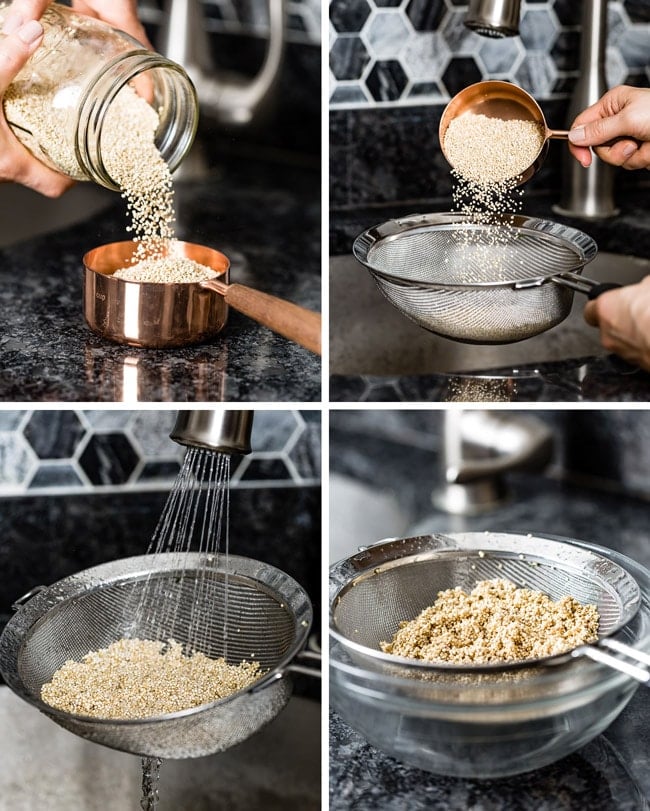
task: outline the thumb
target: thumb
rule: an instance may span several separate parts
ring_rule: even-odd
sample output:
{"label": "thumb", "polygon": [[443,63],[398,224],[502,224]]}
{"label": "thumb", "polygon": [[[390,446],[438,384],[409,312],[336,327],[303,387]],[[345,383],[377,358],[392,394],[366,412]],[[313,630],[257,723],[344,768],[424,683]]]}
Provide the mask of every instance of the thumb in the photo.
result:
{"label": "thumb", "polygon": [[15,32],[0,38],[0,94],[4,93],[30,57],[38,47],[43,37],[43,28],[40,22],[31,19],[18,28]]}
{"label": "thumb", "polygon": [[602,145],[619,137],[626,134],[627,129],[620,114],[602,118],[573,127],[569,132],[569,141],[574,144],[580,146],[595,146]]}

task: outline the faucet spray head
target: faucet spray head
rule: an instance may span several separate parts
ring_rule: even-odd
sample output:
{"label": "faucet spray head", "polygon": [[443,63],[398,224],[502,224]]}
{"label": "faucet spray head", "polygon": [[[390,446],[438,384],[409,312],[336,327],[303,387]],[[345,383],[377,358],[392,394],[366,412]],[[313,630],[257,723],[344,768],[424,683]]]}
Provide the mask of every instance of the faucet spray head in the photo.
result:
{"label": "faucet spray head", "polygon": [[470,0],[469,6],[464,23],[466,27],[481,35],[493,38],[499,38],[515,36],[519,33],[520,5],[520,0]]}
{"label": "faucet spray head", "polygon": [[251,435],[254,411],[250,410],[221,410],[197,410],[179,411],[170,438],[182,445],[201,448],[228,454],[247,454],[251,452]]}

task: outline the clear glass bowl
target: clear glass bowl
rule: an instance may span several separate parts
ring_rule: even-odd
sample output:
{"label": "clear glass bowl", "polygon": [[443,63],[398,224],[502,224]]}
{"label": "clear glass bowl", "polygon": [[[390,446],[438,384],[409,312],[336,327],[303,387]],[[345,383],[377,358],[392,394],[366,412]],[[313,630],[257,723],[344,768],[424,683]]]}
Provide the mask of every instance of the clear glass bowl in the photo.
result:
{"label": "clear glass bowl", "polygon": [[[451,668],[428,668],[425,673],[398,665],[391,667],[349,650],[333,638],[330,643],[330,703],[342,718],[377,748],[407,764],[439,774],[473,778],[496,778],[517,774],[545,766],[580,748],[608,727],[630,700],[640,683],[625,674],[582,657],[557,665],[542,665],[518,670],[502,669],[474,674]],[[650,571],[615,551],[575,540],[561,539],[564,543],[596,552],[626,569],[636,580],[642,592],[642,605],[632,620],[612,637],[642,650],[650,652]]]}

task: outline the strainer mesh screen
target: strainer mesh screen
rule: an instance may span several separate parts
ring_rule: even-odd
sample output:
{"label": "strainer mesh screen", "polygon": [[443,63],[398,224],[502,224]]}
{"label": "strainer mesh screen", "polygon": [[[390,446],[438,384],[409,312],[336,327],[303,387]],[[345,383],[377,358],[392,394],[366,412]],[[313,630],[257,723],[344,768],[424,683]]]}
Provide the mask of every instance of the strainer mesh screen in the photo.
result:
{"label": "strainer mesh screen", "polygon": [[[67,659],[80,660],[87,652],[103,647],[127,635],[136,638],[165,640],[173,638],[182,643],[188,643],[188,629],[192,626],[192,640],[198,650],[213,658],[225,655],[224,622],[225,584],[222,573],[204,574],[200,589],[195,588],[196,577],[192,572],[156,574],[157,587],[154,591],[144,578],[101,585],[51,609],[27,634],[18,656],[18,671],[26,689],[37,696],[42,686]],[[295,619],[279,597],[266,591],[260,584],[246,578],[229,576],[228,581],[228,614],[227,659],[232,665],[255,657],[264,670],[275,667],[291,648],[296,638]],[[133,614],[129,609],[143,592],[165,598],[176,609],[165,615],[158,611],[144,612],[141,624],[133,628]]]}
{"label": "strainer mesh screen", "polygon": [[555,561],[548,563],[495,555],[487,558],[475,553],[452,557],[442,557],[403,563],[382,569],[371,575],[360,578],[336,600],[333,612],[334,625],[341,634],[351,641],[377,651],[381,642],[390,640],[398,629],[401,622],[412,620],[425,608],[433,604],[439,591],[456,587],[469,591],[481,580],[500,578],[508,579],[518,586],[538,590],[557,600],[566,595],[574,596],[582,604],[596,604],[600,617],[600,634],[607,634],[619,626],[625,617],[624,594],[619,594],[614,584],[606,582],[594,576],[584,576],[577,570],[562,567]]}
{"label": "strainer mesh screen", "polygon": [[543,276],[556,275],[572,269],[581,264],[581,254],[577,248],[541,233],[505,226],[463,226],[452,228],[406,232],[395,237],[380,240],[369,249],[367,261],[372,268],[404,280],[419,281],[431,284],[464,284],[498,282],[514,282]]}

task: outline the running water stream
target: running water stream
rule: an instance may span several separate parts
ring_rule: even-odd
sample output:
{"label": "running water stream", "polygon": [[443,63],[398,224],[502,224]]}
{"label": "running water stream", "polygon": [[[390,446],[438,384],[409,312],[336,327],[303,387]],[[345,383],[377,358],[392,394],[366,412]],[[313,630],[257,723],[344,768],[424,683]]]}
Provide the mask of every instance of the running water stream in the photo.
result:
{"label": "running water stream", "polygon": [[142,811],[154,811],[158,808],[159,792],[160,769],[162,762],[162,758],[150,757],[144,757],[141,759],[142,767],[142,796],[140,804]]}
{"label": "running water stream", "polygon": [[[146,637],[166,641],[170,636],[170,629],[178,628],[179,611],[182,618],[189,618],[188,626],[183,629],[185,653],[200,651],[210,655],[208,643],[211,630],[205,623],[202,608],[211,597],[214,581],[212,575],[218,568],[223,579],[223,650],[220,655],[227,659],[228,615],[228,571],[230,455],[198,448],[189,447],[180,470],[165,504],[147,552],[152,556],[150,574],[134,590],[127,609],[134,616],[129,636],[136,637],[146,628]],[[141,808],[145,811],[157,811],[159,796],[158,789],[162,759],[155,757],[142,757],[142,791]],[[171,588],[166,578],[154,577],[153,573],[157,571],[156,556],[167,553],[188,553],[193,551],[201,555],[198,568],[187,569],[185,560],[182,564],[180,577],[175,577]],[[189,610],[184,601],[192,602]]]}

